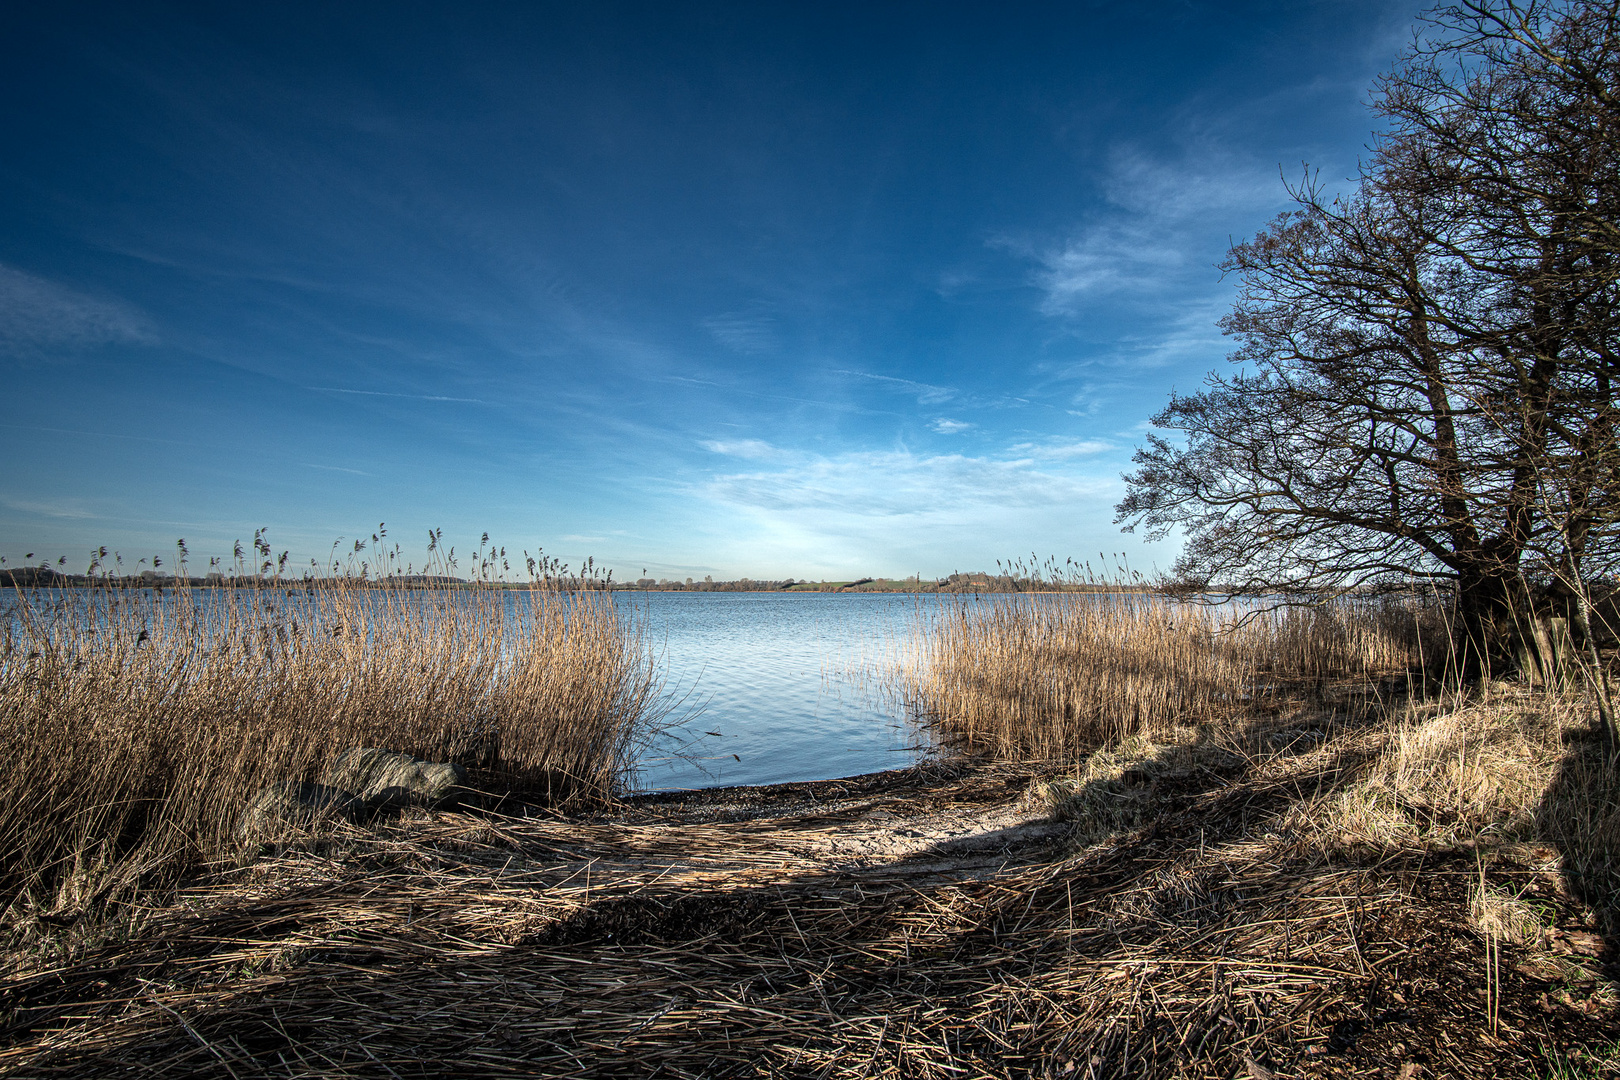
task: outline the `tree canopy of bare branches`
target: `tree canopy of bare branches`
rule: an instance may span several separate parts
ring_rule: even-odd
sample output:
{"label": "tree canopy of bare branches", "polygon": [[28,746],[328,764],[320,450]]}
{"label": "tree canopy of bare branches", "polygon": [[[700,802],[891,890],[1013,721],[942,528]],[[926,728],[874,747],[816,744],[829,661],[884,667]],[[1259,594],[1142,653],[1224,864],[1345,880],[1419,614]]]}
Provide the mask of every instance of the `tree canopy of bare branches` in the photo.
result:
{"label": "tree canopy of bare branches", "polygon": [[1222,269],[1238,278],[1239,295],[1222,328],[1237,341],[1232,375],[1211,374],[1200,393],[1174,397],[1154,421],[1163,430],[1138,451],[1117,520],[1157,538],[1179,530],[1187,541],[1175,572],[1189,582],[1232,592],[1294,588],[1320,594],[1421,579],[1442,583],[1454,597],[1460,638],[1476,663],[1510,664],[1530,615],[1530,585],[1556,580],[1584,595],[1584,581],[1620,562],[1614,388],[1620,316],[1620,0],[1474,0],[1432,10],[1413,45],[1375,87],[1373,107],[1382,124],[1352,191],[1333,198],[1311,174],[1288,189],[1295,207],[1230,251]]}

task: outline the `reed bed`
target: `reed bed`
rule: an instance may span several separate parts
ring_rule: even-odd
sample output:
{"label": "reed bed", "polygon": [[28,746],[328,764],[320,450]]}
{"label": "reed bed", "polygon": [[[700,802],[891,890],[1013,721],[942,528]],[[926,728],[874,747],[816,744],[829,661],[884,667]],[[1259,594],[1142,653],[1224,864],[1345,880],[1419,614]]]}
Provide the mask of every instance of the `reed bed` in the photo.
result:
{"label": "reed bed", "polygon": [[897,676],[901,692],[949,744],[1013,759],[1078,759],[1096,748],[1191,722],[1224,723],[1330,680],[1408,672],[1423,659],[1424,612],[1394,604],[1347,603],[1259,610],[1197,603],[1139,591],[1089,594],[1037,593],[986,597],[919,621],[910,655]]}
{"label": "reed bed", "polygon": [[13,594],[0,648],[0,888],[13,904],[72,916],[97,900],[184,866],[229,857],[242,845],[236,832],[244,807],[262,788],[282,780],[314,780],[323,764],[348,747],[375,747],[473,767],[474,786],[590,798],[621,785],[661,698],[656,665],[639,628],[616,611],[606,595],[555,588],[422,590],[336,578],[292,588],[271,585],[154,591],[109,587]]}

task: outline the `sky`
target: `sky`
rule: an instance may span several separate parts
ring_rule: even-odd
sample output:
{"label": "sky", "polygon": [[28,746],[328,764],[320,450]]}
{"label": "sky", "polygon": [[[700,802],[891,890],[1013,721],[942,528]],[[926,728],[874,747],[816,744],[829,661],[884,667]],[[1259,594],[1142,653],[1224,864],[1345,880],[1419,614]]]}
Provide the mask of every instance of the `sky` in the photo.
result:
{"label": "sky", "polygon": [[1231,350],[1216,324],[1235,294],[1216,268],[1225,251],[1288,205],[1283,181],[1310,167],[1334,184],[1352,176],[1370,138],[1369,88],[1410,40],[1417,7],[1370,0],[1270,3],[858,4],[11,4],[0,53],[0,556],[83,570],[93,547],[119,550],[127,568],[186,539],[195,563],[262,529],[296,568],[387,523],[390,538],[418,561],[433,527],[465,553],[487,532],[502,546],[612,567],[616,578],[938,576],[1032,555],[1166,567],[1177,545],[1122,534],[1113,520],[1132,452],[1173,390],[1194,391]]}

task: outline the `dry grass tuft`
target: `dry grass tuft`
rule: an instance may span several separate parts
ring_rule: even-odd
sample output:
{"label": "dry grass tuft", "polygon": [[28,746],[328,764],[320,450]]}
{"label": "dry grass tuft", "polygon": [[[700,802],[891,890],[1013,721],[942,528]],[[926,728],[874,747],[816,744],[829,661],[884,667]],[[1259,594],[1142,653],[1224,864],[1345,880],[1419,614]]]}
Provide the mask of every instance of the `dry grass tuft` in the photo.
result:
{"label": "dry grass tuft", "polygon": [[1470,919],[1473,926],[1482,933],[1520,947],[1537,948],[1544,945],[1548,929],[1542,912],[1521,895],[1482,881],[1473,887],[1470,899]]}
{"label": "dry grass tuft", "polygon": [[606,795],[623,779],[659,696],[655,667],[644,640],[603,595],[550,588],[430,590],[369,586],[337,579],[310,586],[153,591],[106,588],[16,594],[0,625],[0,744],[0,889],[23,907],[71,919],[97,901],[185,865],[230,856],[243,807],[262,787],[283,780],[315,780],[321,765],[344,748],[374,746],[475,767],[473,782],[576,797]]}
{"label": "dry grass tuft", "polygon": [[1569,702],[1544,698],[1533,701],[1528,696],[1447,707],[1435,702],[1409,703],[1367,735],[1376,753],[1355,781],[1292,807],[1287,824],[1306,833],[1323,856],[1364,854],[1396,847],[1445,846],[1488,834],[1503,838],[1529,835],[1540,797],[1549,785],[1562,755],[1560,734],[1572,720]]}
{"label": "dry grass tuft", "polygon": [[[1340,752],[1368,758],[1347,780],[1292,803],[1282,822],[1302,853],[1327,862],[1376,860],[1404,852],[1448,850],[1460,844],[1493,848],[1516,843],[1550,843],[1559,853],[1561,875],[1612,931],[1620,928],[1620,764],[1609,758],[1587,719],[1588,704],[1564,694],[1496,691],[1484,699],[1444,705],[1433,701],[1404,705],[1389,721],[1368,725],[1344,742]],[[1479,918],[1503,923],[1496,931],[1513,941],[1511,906],[1486,897]]]}

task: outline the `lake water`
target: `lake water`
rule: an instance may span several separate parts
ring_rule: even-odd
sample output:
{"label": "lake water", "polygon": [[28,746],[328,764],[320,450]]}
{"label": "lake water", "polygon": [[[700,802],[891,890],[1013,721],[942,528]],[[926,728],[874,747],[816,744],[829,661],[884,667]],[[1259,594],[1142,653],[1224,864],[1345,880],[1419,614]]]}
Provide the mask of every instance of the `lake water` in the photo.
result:
{"label": "lake water", "polygon": [[927,735],[907,720],[903,703],[887,699],[857,674],[893,660],[895,643],[907,634],[917,616],[958,598],[891,594],[726,593],[616,593],[616,603],[642,620],[663,661],[671,694],[685,697],[672,719],[691,709],[697,713],[663,734],[643,763],[637,786],[651,790],[816,780],[903,767],[928,751]]}

